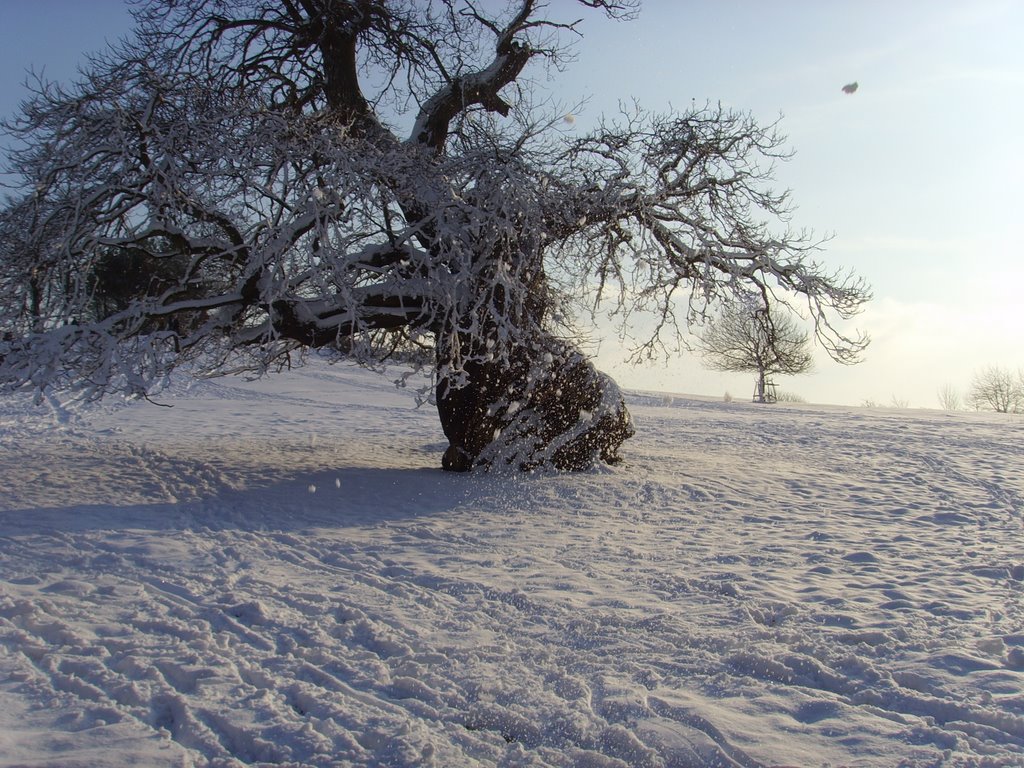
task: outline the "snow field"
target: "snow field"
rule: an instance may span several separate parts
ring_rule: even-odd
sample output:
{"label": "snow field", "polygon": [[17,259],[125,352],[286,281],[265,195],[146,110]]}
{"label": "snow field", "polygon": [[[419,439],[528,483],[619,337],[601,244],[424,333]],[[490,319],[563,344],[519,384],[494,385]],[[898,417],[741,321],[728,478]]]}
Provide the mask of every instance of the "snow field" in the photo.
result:
{"label": "snow field", "polygon": [[414,409],[411,394],[368,372],[319,364],[253,383],[229,380],[176,385],[160,399],[173,409],[141,404],[81,408],[0,400],[0,766],[641,766],[1024,766],[1024,422],[992,415],[734,404],[636,394],[630,404],[639,427],[621,467],[525,477],[448,475],[436,469],[445,443],[432,408]]}

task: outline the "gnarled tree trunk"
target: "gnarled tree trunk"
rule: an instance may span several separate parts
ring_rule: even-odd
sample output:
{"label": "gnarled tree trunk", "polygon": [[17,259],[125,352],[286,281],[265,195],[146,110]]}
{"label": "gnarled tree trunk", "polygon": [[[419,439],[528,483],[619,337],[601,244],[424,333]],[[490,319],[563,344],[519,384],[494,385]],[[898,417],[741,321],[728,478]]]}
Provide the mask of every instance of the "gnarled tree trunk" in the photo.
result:
{"label": "gnarled tree trunk", "polygon": [[[598,371],[586,357],[568,343],[544,334],[528,346],[520,346],[508,356],[476,355],[456,374],[445,361],[454,350],[442,349],[436,398],[441,423],[450,444],[443,457],[443,467],[450,471],[466,471],[479,467],[529,470],[547,464],[563,470],[586,470],[598,461],[617,463],[619,446],[635,432],[620,390],[610,377]],[[462,353],[485,346],[480,339],[461,338]]]}
{"label": "gnarled tree trunk", "polygon": [[482,251],[472,268],[477,280],[476,293],[490,298],[461,320],[458,331],[437,337],[438,377],[436,400],[442,427],[450,443],[441,463],[447,471],[465,471],[482,468],[530,470],[546,464],[562,470],[587,470],[598,461],[617,463],[619,446],[635,432],[620,389],[610,377],[598,371],[585,355],[570,343],[555,336],[550,329],[550,293],[541,250],[531,245],[528,232]]}

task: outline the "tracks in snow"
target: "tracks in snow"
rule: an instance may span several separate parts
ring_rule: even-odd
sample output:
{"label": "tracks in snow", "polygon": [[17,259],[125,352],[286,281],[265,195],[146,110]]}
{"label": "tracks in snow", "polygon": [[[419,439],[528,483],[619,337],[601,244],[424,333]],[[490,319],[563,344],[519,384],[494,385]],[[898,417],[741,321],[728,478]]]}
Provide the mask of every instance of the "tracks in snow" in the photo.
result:
{"label": "tracks in snow", "polygon": [[[0,559],[0,703],[32,701],[35,729],[63,731],[79,749],[85,742],[149,744],[171,764],[431,765],[642,766],[818,764],[929,765],[950,756],[964,765],[1007,764],[1023,749],[1024,616],[1021,612],[1020,511],[1022,464],[1011,435],[958,433],[939,441],[931,427],[880,419],[720,409],[648,408],[625,467],[583,475],[507,479],[454,477],[433,471],[433,414],[404,410],[399,428],[413,448],[398,451],[382,412],[319,406],[315,417],[297,415],[267,393],[243,400],[229,393],[207,421],[177,428],[162,410],[134,432],[124,411],[116,432],[67,422],[46,436],[22,431],[18,458],[0,457],[3,514]],[[301,386],[290,396],[311,403]]]}

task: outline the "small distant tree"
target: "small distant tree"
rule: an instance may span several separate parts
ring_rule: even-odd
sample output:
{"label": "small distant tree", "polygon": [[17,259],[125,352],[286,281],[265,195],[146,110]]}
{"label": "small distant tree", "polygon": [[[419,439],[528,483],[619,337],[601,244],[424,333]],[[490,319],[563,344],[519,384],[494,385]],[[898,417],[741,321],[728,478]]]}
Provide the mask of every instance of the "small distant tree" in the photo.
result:
{"label": "small distant tree", "polygon": [[812,357],[809,346],[809,334],[800,328],[791,315],[785,313],[776,306],[751,308],[741,304],[730,304],[724,308],[701,336],[699,344],[706,365],[713,370],[729,372],[754,372],[757,376],[754,400],[758,402],[767,402],[766,392],[768,378],[775,374],[794,375],[807,372],[812,366]]}
{"label": "small distant tree", "polygon": [[1001,413],[1018,413],[1024,411],[1024,372],[1019,372],[1015,375],[1009,370],[996,366],[989,366],[976,374],[968,394],[968,404],[977,410],[991,410]]}
{"label": "small distant tree", "polygon": [[948,411],[955,411],[960,409],[962,404],[960,393],[951,385],[945,383],[938,391],[938,397],[941,409]]}

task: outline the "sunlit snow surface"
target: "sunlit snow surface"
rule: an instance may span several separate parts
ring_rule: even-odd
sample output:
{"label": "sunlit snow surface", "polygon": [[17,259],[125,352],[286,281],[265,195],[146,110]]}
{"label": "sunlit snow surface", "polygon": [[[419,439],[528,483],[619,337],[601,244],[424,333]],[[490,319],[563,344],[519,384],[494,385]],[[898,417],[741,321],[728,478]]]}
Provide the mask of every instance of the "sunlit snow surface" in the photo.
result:
{"label": "sunlit snow surface", "polygon": [[0,399],[0,766],[619,766],[1024,766],[1024,419],[1011,416],[727,403],[631,395],[638,433],[625,447],[625,465],[584,473],[511,477],[447,475],[437,469],[444,443],[434,411],[385,379],[350,367],[317,365],[258,381],[179,382],[159,399],[173,409],[142,403],[83,408]]}

